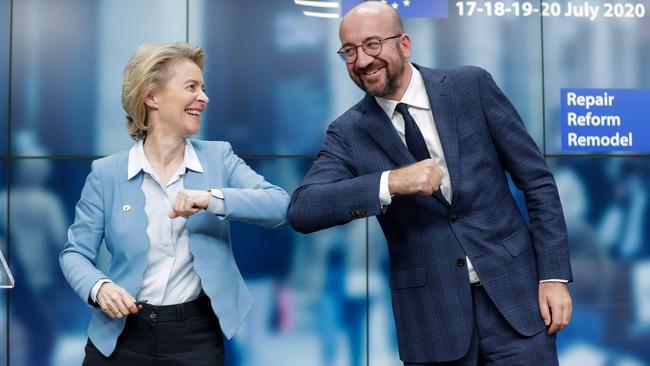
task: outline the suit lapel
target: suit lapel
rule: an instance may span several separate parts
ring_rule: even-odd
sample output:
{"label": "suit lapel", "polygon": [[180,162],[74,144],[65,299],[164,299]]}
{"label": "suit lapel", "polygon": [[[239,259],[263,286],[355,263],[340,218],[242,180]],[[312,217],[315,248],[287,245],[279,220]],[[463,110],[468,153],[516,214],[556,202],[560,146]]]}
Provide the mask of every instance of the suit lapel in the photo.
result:
{"label": "suit lapel", "polygon": [[[147,265],[147,256],[150,246],[150,241],[146,230],[148,225],[148,218],[145,211],[145,203],[146,199],[142,189],[143,173],[142,171],[132,178],[124,181],[120,195],[121,201],[117,209],[120,215],[127,215],[121,223],[130,228],[127,235],[122,239],[127,242],[120,242],[123,251],[127,252],[136,275],[122,284],[135,297],[143,283],[137,282],[138,278],[141,281]],[[120,177],[126,178],[127,172],[125,168],[124,171],[120,171]],[[126,168],[126,160],[123,165]]]}
{"label": "suit lapel", "polygon": [[459,187],[460,181],[458,165],[458,161],[459,153],[454,108],[454,102],[452,96],[452,87],[447,83],[445,83],[445,76],[436,78],[432,78],[429,72],[418,67],[423,76],[427,93],[429,97],[430,104],[434,121],[442,146],[446,162],[449,172],[452,190],[452,202],[457,202],[459,194]]}
{"label": "suit lapel", "polygon": [[[207,190],[214,187],[209,187],[209,180],[207,175],[208,169],[208,164],[203,158],[201,150],[196,147],[194,143],[195,151],[203,169],[204,173],[197,172],[192,170],[188,169],[184,177],[184,188],[191,190]],[[194,228],[196,223],[200,215],[194,214],[188,218],[187,225],[188,229]]]}
{"label": "suit lapel", "polygon": [[[452,202],[457,202],[459,196],[460,172],[458,168],[458,137],[456,131],[456,125],[454,109],[453,92],[451,85],[445,82],[446,76],[433,77],[431,70],[415,65],[422,75],[431,106],[431,110],[447,165],[453,194]],[[391,158],[398,167],[415,163],[415,161],[400,138],[388,117],[377,103],[374,97],[367,94],[359,106],[362,112],[361,123],[368,133]],[[450,205],[439,190],[433,194],[437,199],[446,206]]]}
{"label": "suit lapel", "polygon": [[148,220],[144,211],[145,203],[145,197],[142,188],[143,173],[141,172],[131,179],[126,181],[123,192],[123,203],[130,206],[129,210],[132,210],[132,214],[138,222],[143,222],[143,228],[142,232],[145,232]]}
{"label": "suit lapel", "polygon": [[[449,171],[452,188],[456,186],[458,180],[456,176],[457,172],[458,151],[454,120],[453,105],[450,88],[445,85],[436,85],[429,75],[425,75],[425,71],[416,65],[423,75],[425,86],[430,102],[434,119],[442,145]],[[361,110],[363,114],[361,118],[361,123],[368,133],[399,167],[415,163],[414,159],[400,138],[392,123],[372,96],[367,94],[361,104]],[[440,190],[433,193],[433,196],[446,206],[450,206],[449,202],[445,199]],[[453,191],[453,202],[457,197],[457,191]]]}
{"label": "suit lapel", "polygon": [[377,143],[390,157],[398,167],[415,163],[414,159],[401,139],[389,119],[373,97],[367,94],[361,104],[362,113],[361,124],[369,134]]}
{"label": "suit lapel", "polygon": [[205,173],[196,172],[188,169],[184,178],[184,183],[185,189],[198,190],[206,190],[211,188],[208,185],[208,179]]}

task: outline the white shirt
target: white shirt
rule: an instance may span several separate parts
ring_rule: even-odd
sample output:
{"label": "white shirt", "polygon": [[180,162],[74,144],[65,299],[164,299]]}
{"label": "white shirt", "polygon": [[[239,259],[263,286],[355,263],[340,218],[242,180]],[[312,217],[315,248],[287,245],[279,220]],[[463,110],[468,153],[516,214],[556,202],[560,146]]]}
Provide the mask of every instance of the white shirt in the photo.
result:
{"label": "white shirt", "polygon": [[[147,258],[148,265],[145,271],[141,290],[135,296],[138,301],[144,301],[153,305],[169,305],[190,301],[198,297],[201,291],[200,279],[193,269],[193,256],[189,250],[189,232],[186,226],[186,219],[182,217],[171,219],[168,215],[179,190],[184,187],[184,177],[188,169],[197,172],[203,173],[203,169],[190,141],[186,140],[184,158],[177,170],[167,184],[163,186],[155,171],[145,156],[142,140],[129,150],[128,165],[128,179],[134,178],[138,173],[143,172],[142,189],[145,196],[145,213],[148,219],[146,230],[150,244]],[[212,196],[208,211],[223,215],[225,211],[225,202]],[[91,299],[96,302],[97,293],[102,284],[111,280],[103,279],[95,284],[91,291]]]}
{"label": "white shirt", "polygon": [[[394,110],[399,102],[407,104],[409,108],[409,112],[415,121],[422,134],[427,146],[430,156],[438,165],[443,173],[443,177],[440,189],[442,194],[450,204],[452,201],[452,193],[450,177],[444,154],[431,109],[423,78],[418,70],[414,66],[410,65],[412,72],[411,79],[409,85],[400,101],[390,100],[378,97],[375,98],[379,105],[390,119],[400,138],[405,145],[405,126],[403,116]],[[383,207],[391,204],[392,200],[389,192],[388,181],[388,177],[389,171],[384,171],[381,176],[379,195],[380,202]],[[468,256],[466,258],[470,283],[478,283],[480,281],[472,264]]]}

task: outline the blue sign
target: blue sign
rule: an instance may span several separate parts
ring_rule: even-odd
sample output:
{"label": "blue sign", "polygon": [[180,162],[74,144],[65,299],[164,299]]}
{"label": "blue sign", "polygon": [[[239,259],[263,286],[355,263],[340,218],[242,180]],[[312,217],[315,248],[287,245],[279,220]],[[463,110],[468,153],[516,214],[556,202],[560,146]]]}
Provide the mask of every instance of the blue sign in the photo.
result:
{"label": "blue sign", "polygon": [[[396,9],[402,18],[448,18],[448,0],[392,0],[390,1],[382,1]],[[341,0],[341,15],[345,14],[354,7],[365,1],[355,0]]]}
{"label": "blue sign", "polygon": [[561,96],[562,151],[572,152],[650,152],[650,125],[648,121],[650,114],[650,89],[588,89],[562,88]]}

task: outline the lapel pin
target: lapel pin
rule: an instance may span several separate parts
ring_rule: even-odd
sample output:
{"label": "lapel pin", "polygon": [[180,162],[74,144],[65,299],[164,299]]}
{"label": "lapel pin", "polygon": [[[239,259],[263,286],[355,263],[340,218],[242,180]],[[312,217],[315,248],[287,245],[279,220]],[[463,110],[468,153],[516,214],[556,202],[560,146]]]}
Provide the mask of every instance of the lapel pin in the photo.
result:
{"label": "lapel pin", "polygon": [[131,205],[127,204],[126,204],[122,207],[123,211],[125,211],[126,212],[131,210]]}

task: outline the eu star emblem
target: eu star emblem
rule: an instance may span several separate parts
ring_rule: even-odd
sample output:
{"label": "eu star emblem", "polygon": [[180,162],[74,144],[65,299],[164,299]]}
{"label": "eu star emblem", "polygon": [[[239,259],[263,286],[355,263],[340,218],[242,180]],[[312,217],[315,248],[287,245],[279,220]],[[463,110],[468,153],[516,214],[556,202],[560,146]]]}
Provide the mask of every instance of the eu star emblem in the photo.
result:
{"label": "eu star emblem", "polygon": [[[402,18],[448,18],[448,0],[381,0],[381,2],[385,3],[396,9]],[[341,15],[346,14],[350,9],[365,1],[359,0],[341,0]]]}

